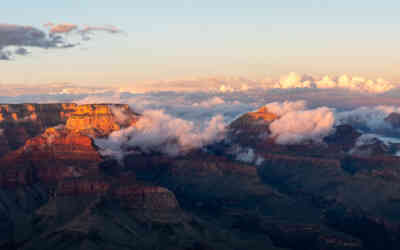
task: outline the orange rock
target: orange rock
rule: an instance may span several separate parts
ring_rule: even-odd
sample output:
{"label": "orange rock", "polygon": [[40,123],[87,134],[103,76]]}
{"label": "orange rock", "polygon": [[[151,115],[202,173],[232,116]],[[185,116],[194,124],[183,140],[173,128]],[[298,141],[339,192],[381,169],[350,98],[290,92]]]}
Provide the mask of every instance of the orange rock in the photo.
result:
{"label": "orange rock", "polygon": [[[0,172],[7,173],[14,171],[16,166],[21,166],[35,169],[36,178],[41,181],[47,183],[57,182],[65,178],[85,176],[98,174],[98,166],[102,159],[94,146],[91,138],[82,134],[69,131],[62,127],[48,129],[41,135],[28,140],[22,148],[7,154],[0,160]],[[12,180],[7,182],[16,182]]]}
{"label": "orange rock", "polygon": [[25,104],[26,109],[31,112],[35,111],[36,110],[34,106],[31,104]]}
{"label": "orange rock", "polygon": [[278,118],[279,117],[275,114],[270,112],[269,111],[265,106],[254,112],[249,112],[248,115],[252,118],[256,120],[263,120],[269,122],[270,122]]}
{"label": "orange rock", "polygon": [[[0,105],[0,113],[5,120],[0,125],[1,132],[0,139],[0,156],[4,155],[0,160],[0,175],[4,183],[16,183],[21,185],[27,183],[23,177],[17,177],[15,173],[17,167],[32,169],[35,174],[35,180],[50,183],[58,182],[67,178],[98,175],[99,165],[103,160],[93,143],[92,136],[106,136],[112,132],[135,123],[138,119],[139,115],[131,111],[128,105],[106,104],[81,105],[71,104],[17,104],[15,105]],[[15,120],[20,116],[20,121]]]}
{"label": "orange rock", "polygon": [[266,135],[270,133],[269,128],[269,124],[279,117],[275,114],[271,113],[266,107],[263,107],[258,110],[253,112],[249,112],[241,116],[232,122],[229,126],[229,136],[232,140],[244,145],[252,144],[256,141],[260,141],[261,138]]}
{"label": "orange rock", "polygon": [[24,145],[27,140],[43,133],[47,128],[67,124],[67,128],[74,132],[80,132],[92,136],[105,136],[112,132],[135,123],[139,115],[131,111],[128,105],[110,104],[102,104],[80,105],[72,103],[56,104],[0,104],[0,129],[3,130],[6,143],[9,147],[0,147],[0,157],[11,150],[15,150]]}
{"label": "orange rock", "polygon": [[[115,131],[119,130],[123,127],[126,127],[136,122],[138,118],[138,115],[131,111],[128,105],[106,104],[89,104],[87,105],[79,105],[76,110],[67,121],[66,126],[67,129],[77,132],[82,132],[89,135],[96,136],[105,136]],[[116,111],[112,111],[115,109]]]}

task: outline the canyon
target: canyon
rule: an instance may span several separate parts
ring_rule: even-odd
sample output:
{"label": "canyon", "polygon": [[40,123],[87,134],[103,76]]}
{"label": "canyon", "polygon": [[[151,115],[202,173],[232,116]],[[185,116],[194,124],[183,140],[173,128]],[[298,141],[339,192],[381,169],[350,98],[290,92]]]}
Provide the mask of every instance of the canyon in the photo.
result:
{"label": "canyon", "polygon": [[[225,139],[175,156],[135,149],[127,152],[121,160],[104,155],[96,144],[96,140],[108,138],[112,133],[133,127],[142,117],[125,104],[79,104],[66,103],[62,104],[0,104],[0,249],[178,249],[193,250],[230,249],[345,250],[349,249],[394,250],[400,248],[400,158],[392,155],[390,149],[380,150],[385,144],[378,140],[365,148],[357,147],[357,141],[363,134],[348,124],[340,125],[320,143],[307,143],[292,145],[278,145],[270,135],[269,124],[280,117],[264,107],[239,117],[228,126]],[[386,119],[398,127],[398,114],[393,113]],[[237,156],[245,153],[245,158]]]}

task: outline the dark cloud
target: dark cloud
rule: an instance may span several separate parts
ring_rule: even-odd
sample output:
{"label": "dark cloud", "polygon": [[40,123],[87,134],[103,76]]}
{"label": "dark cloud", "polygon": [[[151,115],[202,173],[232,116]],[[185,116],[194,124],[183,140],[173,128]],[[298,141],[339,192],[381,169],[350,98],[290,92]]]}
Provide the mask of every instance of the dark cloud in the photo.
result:
{"label": "dark cloud", "polygon": [[[79,42],[74,43],[68,42],[66,38],[66,34],[75,33],[81,36],[82,40],[90,40],[89,35],[93,34],[98,31],[106,32],[110,34],[120,33],[122,31],[113,26],[88,26],[80,29],[78,25],[72,24],[58,24],[48,23],[43,26],[49,28],[48,32],[39,29],[31,26],[8,24],[0,24],[0,60],[11,60],[14,55],[26,55],[30,53],[25,47],[48,49],[63,49],[75,47],[79,45]],[[9,47],[19,47],[14,50],[10,50]]]}
{"label": "dark cloud", "polygon": [[0,60],[10,60],[11,52],[3,50],[3,52],[0,47]]}
{"label": "dark cloud", "polygon": [[[31,26],[27,26],[7,24],[0,24],[0,60],[10,60],[14,54],[21,55],[25,55],[29,52],[23,47],[33,47],[45,49],[58,48],[66,48],[73,47],[76,45],[67,42],[60,36],[49,35],[43,31]],[[11,46],[15,46],[20,47],[15,51],[6,50],[6,48]]]}
{"label": "dark cloud", "polygon": [[26,49],[22,47],[17,49],[16,49],[14,53],[18,55],[25,55],[29,54],[29,51]]}

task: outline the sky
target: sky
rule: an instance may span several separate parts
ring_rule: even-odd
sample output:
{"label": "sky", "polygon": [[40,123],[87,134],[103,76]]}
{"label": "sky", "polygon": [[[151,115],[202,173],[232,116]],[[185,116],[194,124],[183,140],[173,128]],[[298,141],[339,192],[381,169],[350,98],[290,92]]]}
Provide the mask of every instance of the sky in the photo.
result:
{"label": "sky", "polygon": [[[0,24],[28,25],[45,32],[51,32],[43,24],[75,24],[82,30],[86,25],[92,27],[118,27],[118,33],[93,32],[89,41],[77,34],[65,33],[62,39],[75,46],[64,46],[68,43],[57,44],[57,49],[25,46],[30,52],[13,55],[10,60],[0,60],[0,84],[33,84],[70,83],[94,86],[138,86],[154,81],[165,81],[215,76],[238,76],[253,79],[277,78],[290,72],[323,76],[348,74],[374,78],[382,77],[390,81],[400,82],[400,53],[398,53],[400,20],[400,2],[393,0],[374,1],[370,0],[282,0],[278,1],[262,0],[240,1],[236,0],[154,1],[120,0],[116,1],[102,0],[35,1],[15,0],[2,3]],[[2,33],[0,29],[0,50]]]}

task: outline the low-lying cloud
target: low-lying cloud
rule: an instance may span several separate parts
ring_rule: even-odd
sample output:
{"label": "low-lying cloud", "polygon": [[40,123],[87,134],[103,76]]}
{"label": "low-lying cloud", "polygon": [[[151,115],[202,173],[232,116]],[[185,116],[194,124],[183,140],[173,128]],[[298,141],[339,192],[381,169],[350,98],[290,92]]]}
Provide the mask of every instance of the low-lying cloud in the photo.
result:
{"label": "low-lying cloud", "polygon": [[307,102],[304,100],[300,100],[296,101],[291,101],[277,102],[273,102],[265,105],[265,106],[269,111],[270,112],[275,114],[281,117],[287,114],[288,113],[305,110],[307,107]]}
{"label": "low-lying cloud", "polygon": [[114,157],[121,160],[124,154],[137,150],[147,153],[152,152],[158,152],[173,156],[185,153],[193,149],[202,147],[206,145],[223,139],[225,128],[224,120],[222,116],[216,116],[201,124],[170,116],[161,110],[148,110],[143,112],[142,116],[136,124],[130,127],[114,132],[106,139],[96,139],[95,142],[100,148],[103,155]]}
{"label": "low-lying cloud", "polygon": [[[227,106],[228,101],[216,100],[208,98],[204,102],[208,105],[200,105],[201,102],[194,102],[185,112],[168,109],[168,113],[162,110],[147,109],[141,112],[143,114],[137,123],[132,126],[113,133],[107,139],[96,139],[96,144],[100,147],[102,155],[114,157],[122,161],[124,154],[139,152],[156,152],[173,156],[179,155],[224,139],[226,126],[233,119],[229,116],[223,116],[223,112],[218,113],[214,106]],[[400,108],[395,106],[378,106],[370,108],[362,107],[357,109],[344,111],[325,106],[309,108],[304,100],[293,101],[275,102],[266,104],[268,111],[277,114],[278,118],[269,125],[270,136],[278,144],[289,145],[307,143],[323,143],[323,138],[335,132],[337,125],[348,124],[357,129],[361,129],[366,133],[379,133],[383,136],[398,131],[384,120],[391,112],[400,112]],[[263,160],[255,156],[251,149],[241,149],[234,153],[238,160],[254,164],[260,164]],[[156,104],[145,103],[143,107],[149,107]],[[116,116],[124,118],[119,112],[115,112]],[[238,110],[239,114],[246,113]],[[195,115],[196,112],[203,115]],[[184,102],[184,98],[179,101]]]}
{"label": "low-lying cloud", "polygon": [[[383,93],[369,93],[339,88],[295,88],[283,89],[256,87],[256,82],[246,81],[240,78],[232,81],[231,85],[234,91],[218,91],[218,88],[205,91],[158,91],[138,92],[122,90],[118,86],[100,87],[74,85],[70,84],[24,85],[0,85],[0,103],[52,102],[101,103],[127,103],[135,112],[142,113],[152,110],[163,110],[163,114],[167,116],[172,120],[179,119],[190,124],[189,134],[199,134],[205,126],[204,125],[214,117],[221,116],[226,125],[242,114],[259,108],[266,105],[269,111],[277,114],[280,118],[271,125],[271,132],[278,142],[284,144],[291,144],[306,141],[321,141],[322,137],[334,132],[336,126],[342,124],[350,124],[355,128],[370,133],[375,133],[390,136],[399,136],[400,132],[392,127],[385,119],[392,112],[400,113],[400,93],[393,90]],[[169,145],[178,145],[179,150],[189,145],[181,140]],[[220,82],[227,86],[229,79],[219,82],[215,78],[213,81],[217,87]],[[241,91],[240,85],[247,84]],[[164,116],[159,116],[158,121]],[[163,149],[159,151],[167,151]]]}
{"label": "low-lying cloud", "polygon": [[310,140],[316,142],[321,142],[323,138],[332,132],[335,122],[335,116],[332,109],[324,107],[308,110],[298,110],[288,111],[279,118],[271,123],[269,127],[271,132],[271,137],[275,138],[275,142],[279,144],[295,144]]}
{"label": "low-lying cloud", "polygon": [[371,131],[381,133],[391,133],[396,132],[396,129],[391,126],[385,119],[389,114],[394,113],[400,113],[400,106],[394,106],[380,105],[373,107],[362,107],[347,111],[344,111],[337,114],[337,124],[350,124],[356,128],[368,131]]}
{"label": "low-lying cloud", "polygon": [[367,133],[373,132],[383,135],[391,135],[400,136],[400,130],[394,127],[385,119],[392,113],[400,113],[400,107],[383,105],[372,107],[362,107],[350,110],[342,111],[324,106],[316,108],[307,108],[306,102],[301,100],[293,102],[275,102],[265,105],[269,111],[279,116],[279,118],[273,121],[269,127],[271,132],[270,136],[275,139],[275,142],[279,144],[294,144],[303,143],[308,141],[321,142],[323,138],[334,132],[336,126],[346,124]]}

